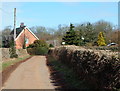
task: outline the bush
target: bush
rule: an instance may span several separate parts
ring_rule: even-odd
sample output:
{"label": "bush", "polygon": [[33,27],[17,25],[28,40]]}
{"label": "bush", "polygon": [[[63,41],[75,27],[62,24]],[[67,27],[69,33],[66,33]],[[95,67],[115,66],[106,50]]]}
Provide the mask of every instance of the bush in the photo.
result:
{"label": "bush", "polygon": [[43,40],[35,40],[33,44],[29,45],[27,48],[28,53],[31,55],[43,55],[47,54],[48,50],[48,46],[46,42]]}
{"label": "bush", "polygon": [[97,42],[99,46],[105,46],[106,45],[105,40],[103,33],[104,32],[100,32],[98,36],[98,41]]}
{"label": "bush", "polygon": [[49,47],[54,47],[54,45],[50,44]]}
{"label": "bush", "polygon": [[46,47],[36,47],[32,49],[35,50],[35,55],[43,55],[47,54],[48,50]]}
{"label": "bush", "polygon": [[86,46],[92,46],[94,44],[90,43],[86,43]]}
{"label": "bush", "polygon": [[2,48],[2,45],[0,45],[0,48]]}
{"label": "bush", "polygon": [[11,46],[9,50],[10,54],[10,58],[18,58],[18,55],[16,53],[16,48],[15,50],[14,46]]}

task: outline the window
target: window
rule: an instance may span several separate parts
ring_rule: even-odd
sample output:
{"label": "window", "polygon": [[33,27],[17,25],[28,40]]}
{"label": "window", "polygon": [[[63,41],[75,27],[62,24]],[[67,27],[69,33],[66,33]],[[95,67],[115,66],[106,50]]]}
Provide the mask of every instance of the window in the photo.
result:
{"label": "window", "polygon": [[27,45],[29,41],[28,38],[25,38],[25,42]]}

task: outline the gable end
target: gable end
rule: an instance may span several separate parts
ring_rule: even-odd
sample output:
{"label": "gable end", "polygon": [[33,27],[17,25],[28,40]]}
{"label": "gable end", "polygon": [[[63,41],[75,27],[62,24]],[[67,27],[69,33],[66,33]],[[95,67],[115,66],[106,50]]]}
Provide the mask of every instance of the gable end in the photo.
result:
{"label": "gable end", "polygon": [[16,38],[15,41],[17,40],[24,31],[24,29],[27,29],[35,38],[39,40],[39,39],[29,28],[25,27]]}

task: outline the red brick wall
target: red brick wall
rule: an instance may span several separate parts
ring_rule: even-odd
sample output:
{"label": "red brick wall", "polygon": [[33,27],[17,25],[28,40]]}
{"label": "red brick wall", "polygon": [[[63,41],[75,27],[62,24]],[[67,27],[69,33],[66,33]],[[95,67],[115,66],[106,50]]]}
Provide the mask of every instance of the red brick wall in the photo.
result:
{"label": "red brick wall", "polygon": [[26,47],[30,45],[29,44],[31,44],[36,40],[38,39],[35,37],[34,36],[31,32],[28,31],[28,29],[24,29],[24,30],[20,36],[16,39],[16,49],[20,49],[23,48],[24,40],[24,35],[26,39],[27,38],[28,39],[28,43],[27,42]]}

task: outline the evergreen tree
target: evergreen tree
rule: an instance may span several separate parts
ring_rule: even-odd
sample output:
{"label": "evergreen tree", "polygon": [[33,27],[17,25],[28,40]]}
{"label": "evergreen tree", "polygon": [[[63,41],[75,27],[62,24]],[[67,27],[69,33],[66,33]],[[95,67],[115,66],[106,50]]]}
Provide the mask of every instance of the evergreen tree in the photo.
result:
{"label": "evergreen tree", "polygon": [[73,44],[77,45],[79,43],[75,43],[77,42],[76,33],[75,33],[73,24],[70,24],[70,28],[69,31],[67,31],[65,36],[64,36],[62,40],[63,40],[63,43],[64,41],[66,45],[73,45]]}
{"label": "evergreen tree", "polygon": [[92,24],[91,23],[87,23],[85,31],[85,35],[83,36],[85,36],[85,40],[87,43],[91,43],[94,42],[95,38],[98,38],[95,36],[95,32]]}
{"label": "evergreen tree", "polygon": [[76,32],[76,45],[80,46],[84,45],[84,40],[83,37],[84,39],[83,35],[84,37],[83,32],[81,28],[80,30]]}
{"label": "evergreen tree", "polygon": [[9,52],[10,54],[10,58],[18,58],[18,54],[16,52],[15,43],[12,41],[10,45]]}
{"label": "evergreen tree", "polygon": [[98,41],[97,42],[99,46],[105,46],[106,45],[104,35],[103,37],[103,32],[100,32],[98,36]]}

